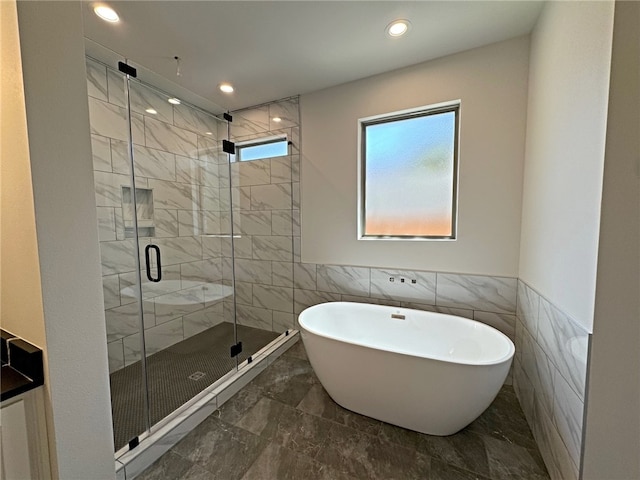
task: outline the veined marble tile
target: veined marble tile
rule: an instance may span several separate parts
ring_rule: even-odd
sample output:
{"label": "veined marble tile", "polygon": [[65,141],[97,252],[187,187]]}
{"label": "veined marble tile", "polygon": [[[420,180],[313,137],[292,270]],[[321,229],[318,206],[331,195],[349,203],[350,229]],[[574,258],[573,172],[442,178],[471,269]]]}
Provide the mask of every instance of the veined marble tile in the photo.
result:
{"label": "veined marble tile", "polygon": [[517,294],[517,314],[533,336],[537,338],[540,297],[538,294],[522,281],[518,279]]}
{"label": "veined marble tile", "polygon": [[222,256],[229,257],[252,259],[253,257],[252,236],[244,236],[234,236],[233,241],[233,255],[232,252],[231,245],[232,241],[231,237],[227,236],[221,238],[222,246]]}
{"label": "veined marble tile", "polygon": [[[167,102],[167,98],[159,93],[139,83],[135,80],[129,81],[129,99],[132,112],[135,112],[139,114],[152,116],[166,122],[173,122],[173,112],[172,105]],[[109,90],[109,102],[121,107],[125,107],[125,83],[123,75],[110,69],[108,72]],[[158,113],[152,114],[145,111],[148,109],[153,109]]]}
{"label": "veined marble tile", "polygon": [[149,188],[153,189],[154,208],[167,209],[171,209],[190,210],[197,207],[193,198],[197,195],[197,187],[185,184],[153,179],[149,179]]}
{"label": "veined marble tile", "polygon": [[532,368],[532,373],[528,375],[533,384],[536,395],[538,399],[547,410],[550,415],[554,415],[554,410],[555,384],[556,382],[555,378],[558,374],[557,370],[545,353],[535,341],[532,341],[535,365]]}
{"label": "veined marble tile", "polygon": [[256,161],[240,162],[235,162],[231,164],[231,187],[245,186],[262,185],[270,184],[271,180],[269,160],[254,160]]}
{"label": "veined marble tile", "polygon": [[173,105],[173,123],[177,126],[204,136],[209,132],[217,136],[218,123],[221,122],[213,116],[191,107],[183,104]]}
{"label": "veined marble tile", "polygon": [[202,259],[202,243],[200,237],[178,237],[174,238],[165,238],[157,239],[156,244],[160,247],[162,258],[162,265],[169,265],[197,261]]}
{"label": "veined marble tile", "polygon": [[223,322],[222,302],[201,311],[186,315],[183,317],[184,337],[187,338],[202,332]]}
{"label": "veined marble tile", "polygon": [[121,339],[111,342],[107,344],[108,349],[108,353],[109,373],[122,369],[124,366],[124,354],[123,343]]}
{"label": "veined marble tile", "polygon": [[541,297],[540,302],[538,333],[538,340],[543,349],[549,356],[561,373],[581,399],[584,399],[587,365],[589,334],[567,316],[545,299]]}
{"label": "veined marble tile", "polygon": [[102,279],[103,286],[104,306],[105,309],[108,309],[120,306],[120,296],[119,275],[110,275],[108,276],[103,276]]}
{"label": "veined marble tile", "polygon": [[473,319],[494,327],[506,335],[515,343],[515,326],[516,318],[514,315],[506,314],[500,314],[488,312],[474,311],[474,317]]}
{"label": "veined marble tile", "polygon": [[[231,190],[231,194],[232,204],[235,212],[245,210],[251,210],[251,187],[232,187]],[[223,206],[221,206],[221,210],[230,211],[229,200],[229,196],[226,191],[225,194],[221,195],[221,198],[224,198],[223,202]]]}
{"label": "veined marble tile", "polygon": [[200,283],[215,283],[221,280],[222,274],[221,258],[211,258],[205,260],[188,263],[184,263],[180,265],[181,278],[183,281],[183,288],[187,288],[189,286],[193,286],[193,282]]}
{"label": "veined marble tile", "polygon": [[341,301],[341,295],[336,293],[322,292],[319,291],[305,290],[297,288],[294,291],[294,313],[299,314],[308,307],[319,304],[329,302],[334,302]]}
{"label": "veined marble tile", "polygon": [[[162,280],[159,282],[150,282],[146,276],[146,270],[144,267],[144,262],[142,262],[143,268],[141,272],[143,299],[151,299],[160,295],[164,295],[180,289],[180,265],[162,265]],[[121,284],[123,283],[123,279],[131,279],[135,282],[136,278],[124,275],[121,275]],[[152,267],[151,272],[155,279],[157,277],[157,269]]]}
{"label": "veined marble tile", "polygon": [[[435,304],[436,273],[430,272],[422,272],[405,270],[377,269],[371,268],[371,296],[373,297],[399,301],[409,301],[428,304]],[[413,279],[417,282],[415,284],[411,283]],[[389,281],[392,277],[394,281]],[[401,282],[402,278],[406,281]]]}
{"label": "veined marble tile", "polygon": [[235,284],[236,288],[235,295],[236,303],[251,306],[253,306],[253,284],[251,283],[240,282],[236,281]]}
{"label": "veined marble tile", "polygon": [[444,307],[433,305],[424,304],[413,302],[401,302],[401,307],[440,313],[450,315],[458,316],[459,317],[473,319],[473,310],[457,308]]}
{"label": "veined marble tile", "polygon": [[317,276],[317,289],[324,292],[341,293],[355,295],[362,295],[369,296],[370,290],[370,269],[362,267],[334,266],[330,265],[318,265],[316,270]]}
{"label": "veined marble tile", "polygon": [[235,272],[237,281],[270,285],[272,280],[272,266],[270,261],[255,260],[239,259],[235,259]]}
{"label": "veined marble tile", "polygon": [[274,210],[271,212],[272,226],[272,235],[293,235],[294,231],[293,217],[292,210]]}
{"label": "veined marble tile", "polygon": [[300,237],[301,235],[301,213],[299,209],[294,209],[296,210],[292,210],[293,230],[293,235],[296,236]]}
{"label": "veined marble tile", "polygon": [[203,211],[202,214],[202,225],[201,234],[206,235],[221,235],[223,232],[222,223],[223,221],[219,212]]}
{"label": "veined marble tile", "polygon": [[350,295],[346,295],[342,294],[340,299],[345,302],[364,303],[369,304],[391,306],[401,306],[401,302],[387,299],[382,299],[363,296]]}
{"label": "veined marble tile", "polygon": [[214,236],[202,236],[201,238],[203,250],[203,258],[216,258],[222,256],[222,247],[221,240],[224,240],[220,236],[216,235]]}
{"label": "veined marble tile", "polygon": [[317,290],[317,285],[316,264],[304,263],[298,262],[294,263],[293,276],[295,288],[307,290]]}
{"label": "veined marble tile", "polygon": [[130,180],[129,176],[103,172],[96,171],[94,174],[94,186],[95,190],[96,206],[103,207],[122,207],[122,187],[130,188]]}
{"label": "veined marble tile", "polygon": [[499,313],[507,313],[514,314],[516,310],[517,279],[505,277],[495,277],[475,275],[468,275],[437,273],[436,298],[436,305],[471,309]]}
{"label": "veined marble tile", "polygon": [[286,183],[290,183],[292,179],[292,167],[291,158],[288,156],[285,157],[270,159],[271,171],[271,183],[274,184]]}
{"label": "veined marble tile", "polygon": [[102,136],[124,141],[128,141],[128,126],[126,110],[115,105],[89,97],[89,109],[91,133]]}
{"label": "veined marble tile", "polygon": [[293,313],[293,289],[286,287],[269,286],[257,284],[253,286],[253,306],[290,313]]}
{"label": "veined marble tile", "polygon": [[253,238],[253,255],[254,259],[263,260],[270,260],[284,262],[289,262],[293,261],[292,250],[292,237],[282,236],[263,236],[255,235]]}
{"label": "veined marble tile", "polygon": [[154,209],[154,223],[155,231],[154,233],[155,237],[177,237],[179,233],[178,222],[178,214],[177,210]]}
{"label": "veined marble tile", "polygon": [[[175,157],[173,154],[138,145],[134,145],[134,154],[133,155],[136,175],[140,177],[151,178],[170,181],[176,181],[176,166]],[[114,162],[113,168],[115,173],[129,174],[130,166],[128,155],[124,158],[118,157],[118,162]]]}
{"label": "veined marble tile", "polygon": [[[137,302],[110,309],[105,311],[105,316],[107,336],[107,341],[111,342],[136,333],[140,331],[139,310],[139,306]],[[144,314],[144,320],[145,328],[155,325],[155,318],[152,306],[147,305],[147,302],[143,302]]]}
{"label": "veined marble tile", "polygon": [[278,311],[273,311],[273,331],[279,333],[286,332],[284,331],[296,328],[295,321],[295,316],[290,313],[286,313]]}
{"label": "veined marble tile", "polygon": [[291,184],[287,183],[283,183],[279,184],[275,184],[258,186],[251,186],[251,210],[283,210],[290,209],[292,204]]}
{"label": "veined marble tile", "polygon": [[298,236],[294,236],[293,240],[294,256],[294,262],[301,262],[301,237]]}
{"label": "veined marble tile", "polygon": [[535,417],[534,416],[534,388],[523,369],[520,361],[516,360],[514,363],[514,374],[513,381],[514,389],[519,401],[528,423],[533,431]]}
{"label": "veined marble tile", "polygon": [[210,211],[216,211],[216,212],[221,210],[220,199],[221,201],[221,193],[220,189],[216,187],[200,186],[198,192],[199,192],[198,203],[203,210]]}
{"label": "veined marble tile", "polygon": [[270,331],[272,330],[272,314],[271,310],[260,308],[247,306],[238,304],[237,307],[237,320],[238,324]]}
{"label": "veined marble tile", "polygon": [[87,92],[89,96],[105,101],[108,101],[107,88],[107,81],[106,66],[87,58],[86,60],[87,82]]}
{"label": "veined marble tile", "polygon": [[[183,330],[182,317],[145,330],[145,348],[147,356],[151,355],[167,348],[184,339]],[[123,340],[125,352],[125,363],[128,365],[140,359],[140,343],[138,334],[127,337]]]}
{"label": "veined marble tile", "polygon": [[300,182],[300,155],[298,154],[296,155],[291,155],[291,165],[292,171],[291,173],[292,177],[292,181],[296,182]]}
{"label": "veined marble tile", "polygon": [[233,122],[230,124],[231,128],[231,135],[234,139],[238,137],[260,133],[269,131],[269,109],[268,105],[263,105],[265,106],[245,110],[238,112],[233,112]]}
{"label": "veined marble tile", "polygon": [[141,360],[141,338],[140,333],[135,333],[126,337],[122,339],[123,344],[125,367]]}
{"label": "veined marble tile", "polygon": [[98,224],[99,242],[116,240],[116,236],[115,213],[113,208],[109,207],[96,207]]}
{"label": "veined marble tile", "polygon": [[93,164],[93,169],[97,171],[112,172],[110,140],[109,138],[96,135],[91,135],[92,154]]}
{"label": "veined marble tile", "polygon": [[139,145],[146,145],[145,132],[145,127],[144,116],[136,113],[131,112],[131,125],[132,143]]}
{"label": "veined marble tile", "polygon": [[187,131],[158,120],[153,119],[147,116],[144,120],[145,128],[145,140],[147,146],[179,155],[188,157],[197,158],[197,139],[194,133]]}
{"label": "veined marble tile", "polygon": [[124,175],[129,176],[131,171],[131,160],[130,158],[128,142],[114,139],[110,139],[111,161],[112,169],[114,169],[114,173],[118,173]]}
{"label": "veined marble tile", "polygon": [[290,150],[290,155],[300,154],[300,127],[292,127],[291,132],[290,143],[291,141]]}
{"label": "veined marble tile", "polygon": [[204,225],[203,212],[196,210],[178,210],[179,236],[196,236],[204,234]]}
{"label": "veined marble tile", "polygon": [[129,272],[136,270],[136,257],[135,246],[132,240],[124,240],[122,241],[100,242],[101,259],[103,276]]}
{"label": "veined marble tile", "polygon": [[[198,159],[177,155],[175,157],[176,179],[178,182],[201,185],[205,185],[204,176],[204,162]],[[216,177],[217,175],[217,166],[216,168]]]}
{"label": "veined marble tile", "polygon": [[552,480],[578,480],[578,469],[572,459],[557,430],[546,412],[534,398],[534,410],[533,433],[550,476]]}
{"label": "veined marble tile", "polygon": [[576,465],[580,465],[580,455],[582,443],[582,437],[584,406],[583,402],[565,380],[561,375],[556,375],[554,384],[555,400],[553,415],[553,419],[560,435],[563,440],[572,459]]}
{"label": "veined marble tile", "polygon": [[199,287],[195,287],[184,290],[177,291],[164,295],[158,296],[153,299],[155,304],[156,324],[161,324],[190,313],[204,309],[204,293]]}
{"label": "veined marble tile", "polygon": [[[215,164],[220,164],[221,160],[226,160],[226,157],[221,156],[222,151],[221,142],[216,141],[216,132],[212,130],[212,135],[198,135],[197,139],[198,149],[198,158],[203,161]],[[222,162],[226,164],[226,161]]]}
{"label": "veined marble tile", "polygon": [[271,224],[271,211],[239,211],[234,216],[234,234],[257,235],[272,235]]}
{"label": "veined marble tile", "polygon": [[272,261],[272,284],[276,286],[287,287],[293,287],[293,262],[286,262]]}
{"label": "veined marble tile", "polygon": [[300,209],[300,183],[298,182],[293,182],[292,185],[292,200],[293,204],[292,205],[293,209]]}
{"label": "veined marble tile", "polygon": [[[298,103],[295,99],[285,100],[286,101],[273,102],[268,105],[269,109],[270,129],[286,128],[298,126],[300,124],[299,119],[299,114]],[[281,122],[274,122],[273,118],[280,118]]]}

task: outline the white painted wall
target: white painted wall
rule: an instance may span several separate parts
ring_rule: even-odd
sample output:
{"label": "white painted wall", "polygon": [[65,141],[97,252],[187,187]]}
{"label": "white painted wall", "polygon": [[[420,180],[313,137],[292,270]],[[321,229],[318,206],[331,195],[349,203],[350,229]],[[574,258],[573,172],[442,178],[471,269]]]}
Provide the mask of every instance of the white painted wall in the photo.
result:
{"label": "white painted wall", "polygon": [[[301,185],[302,213],[302,258],[303,262],[405,268],[496,275],[517,276],[520,232],[521,193],[523,168],[527,89],[529,38],[521,37],[302,96],[301,105],[303,131]],[[358,118],[443,102],[461,99],[461,124],[458,241],[357,241],[357,148]],[[398,185],[398,194],[402,195],[402,185]]]}
{"label": "white painted wall", "polygon": [[592,328],[606,121],[614,2],[574,2],[547,2],[532,34],[522,214],[522,224],[519,273],[520,278],[589,330]]}
{"label": "white painted wall", "polygon": [[590,362],[584,449],[584,480],[617,479],[638,479],[640,475],[640,361],[640,2],[616,2],[615,13],[608,123],[607,127],[599,252],[595,304],[595,314]]}
{"label": "white painted wall", "polygon": [[15,1],[0,1],[2,67],[1,72],[0,104],[1,126],[1,172],[0,257],[2,261],[1,276],[0,324],[3,328],[41,347],[45,347],[45,334],[37,247],[35,219],[28,143],[16,5]]}
{"label": "white painted wall", "polygon": [[35,214],[45,324],[52,426],[50,443],[53,448],[54,474],[61,479],[103,479],[115,477],[105,327],[91,154],[81,11],[81,2],[42,2],[18,2],[18,16]]}

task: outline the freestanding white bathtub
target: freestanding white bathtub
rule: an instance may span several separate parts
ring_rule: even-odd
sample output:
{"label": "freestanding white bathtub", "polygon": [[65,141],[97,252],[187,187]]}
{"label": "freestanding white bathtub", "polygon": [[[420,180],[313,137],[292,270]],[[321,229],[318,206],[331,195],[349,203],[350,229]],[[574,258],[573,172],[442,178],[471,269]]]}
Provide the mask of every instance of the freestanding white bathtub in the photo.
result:
{"label": "freestanding white bathtub", "polygon": [[382,421],[427,434],[443,436],[454,434],[476,419],[493,401],[507,376],[515,350],[512,340],[497,330],[479,322],[455,316],[403,308],[345,302],[332,302],[307,308],[299,316],[302,337],[310,362],[320,381],[333,400],[347,409]]}

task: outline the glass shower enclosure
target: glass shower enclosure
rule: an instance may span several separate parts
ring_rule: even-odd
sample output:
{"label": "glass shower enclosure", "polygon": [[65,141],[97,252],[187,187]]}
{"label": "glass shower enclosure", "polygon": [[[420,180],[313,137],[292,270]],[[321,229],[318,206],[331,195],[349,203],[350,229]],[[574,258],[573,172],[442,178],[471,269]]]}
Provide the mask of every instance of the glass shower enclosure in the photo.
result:
{"label": "glass shower enclosure", "polygon": [[87,65],[94,176],[102,268],[114,431],[115,449],[134,448],[141,435],[226,374],[278,336],[271,328],[238,321],[235,276],[237,259],[236,242],[246,247],[247,236],[239,215],[234,219],[234,192],[240,173],[232,166],[233,156],[223,151],[222,143],[230,137],[228,122],[97,61],[87,58]]}

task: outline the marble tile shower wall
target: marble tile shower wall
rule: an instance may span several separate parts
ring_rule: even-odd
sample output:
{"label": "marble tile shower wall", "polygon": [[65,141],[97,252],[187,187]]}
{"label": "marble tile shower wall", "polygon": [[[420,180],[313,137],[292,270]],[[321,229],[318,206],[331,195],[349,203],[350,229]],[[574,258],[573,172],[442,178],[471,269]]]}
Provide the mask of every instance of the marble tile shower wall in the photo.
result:
{"label": "marble tile shower wall", "polygon": [[[217,138],[219,120],[184,105],[172,105],[161,95],[137,84],[132,84],[131,93],[133,152],[136,165],[136,190],[139,208],[138,218],[144,237],[140,241],[142,250],[147,242],[159,245],[162,251],[163,283],[148,283],[143,272],[143,296],[144,322],[147,354],[154,353],[223,321],[222,298],[230,292],[222,286],[222,233],[229,230],[221,216],[221,205],[229,189],[220,188],[220,178],[226,176],[226,157],[220,154]],[[133,229],[130,183],[130,167],[127,142],[128,130],[123,79],[121,75],[87,58],[88,88],[96,200],[100,242],[110,371],[115,371],[140,359],[140,342],[134,286],[136,281]],[[157,113],[147,113],[152,107]]]}
{"label": "marble tile shower wall", "polygon": [[514,387],[526,417],[531,427],[552,479],[570,480],[579,478],[579,472],[582,444],[582,434],[589,335],[580,325],[523,282],[518,281],[518,307],[516,321],[516,355],[514,367]]}
{"label": "marble tile shower wall", "polygon": [[[297,96],[287,99],[233,113],[233,120],[230,125],[230,139],[237,143],[285,134],[290,143],[287,155],[265,159],[231,163],[231,186],[233,206],[234,250],[237,320],[240,324],[277,332],[282,332],[295,327],[293,282],[294,254],[300,245],[299,164],[300,128]],[[232,258],[229,245],[225,245],[223,252],[223,274],[226,282],[230,282],[232,274]],[[233,306],[230,301],[225,301],[225,318],[232,322]],[[223,205],[223,210],[229,213],[229,205]]]}

